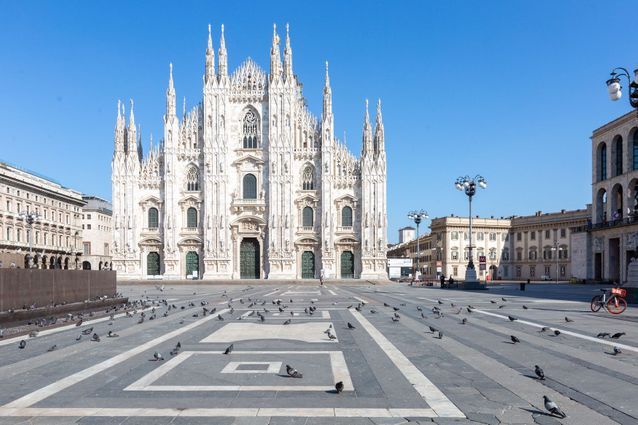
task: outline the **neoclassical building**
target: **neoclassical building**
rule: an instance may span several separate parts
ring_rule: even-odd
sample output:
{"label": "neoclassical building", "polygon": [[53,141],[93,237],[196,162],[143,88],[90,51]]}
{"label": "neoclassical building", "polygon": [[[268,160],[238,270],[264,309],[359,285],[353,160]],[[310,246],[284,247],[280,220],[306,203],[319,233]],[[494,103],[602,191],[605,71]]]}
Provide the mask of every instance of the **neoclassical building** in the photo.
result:
{"label": "neoclassical building", "polygon": [[223,25],[216,62],[209,27],[203,82],[203,100],[180,120],[176,113],[176,98],[171,65],[166,100],[163,139],[144,156],[135,122],[132,102],[127,124],[123,106],[118,105],[112,171],[113,227],[112,261],[120,279],[153,277],[218,279],[243,278],[293,279],[318,277],[323,268],[326,277],[374,279],[386,278],[387,219],[386,214],[386,156],[380,101],[373,130],[366,105],[361,156],[357,158],[335,137],[331,90],[327,64],[323,94],[323,109],[320,121],[309,111],[302,93],[302,85],[293,71],[293,56],[287,27],[282,63],[278,35],[275,26],[270,53],[270,72],[266,73],[249,57],[233,73],[229,73]]}

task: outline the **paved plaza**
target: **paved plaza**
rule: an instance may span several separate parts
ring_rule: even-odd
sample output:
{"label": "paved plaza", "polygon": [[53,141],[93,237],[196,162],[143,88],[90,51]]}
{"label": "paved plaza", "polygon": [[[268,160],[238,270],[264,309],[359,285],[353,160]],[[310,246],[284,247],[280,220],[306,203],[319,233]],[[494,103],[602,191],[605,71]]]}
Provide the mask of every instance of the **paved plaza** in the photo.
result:
{"label": "paved plaza", "polygon": [[[393,285],[350,284],[321,286],[298,282],[281,285],[256,283],[252,285],[120,285],[120,290],[131,299],[156,300],[158,305],[139,308],[131,318],[121,312],[112,319],[104,317],[43,331],[36,337],[6,337],[0,340],[0,423],[81,424],[400,424],[404,423],[565,424],[638,424],[638,359],[637,308],[631,307],[621,316],[589,311],[589,300],[598,290],[598,286],[532,285],[521,293],[516,285],[499,285],[487,291],[471,292]],[[556,402],[567,415],[564,419],[549,415],[543,406],[543,395]],[[598,332],[626,332],[619,339],[597,338]],[[296,368],[304,377],[295,379],[286,373],[286,364]],[[544,370],[547,379],[539,380],[533,372],[536,364]],[[92,333],[77,340],[82,330],[93,327]],[[343,393],[335,392],[335,382],[343,382]],[[21,339],[28,340],[25,349],[17,348]],[[90,341],[93,332],[100,336],[100,342]],[[165,360],[154,360],[156,351]],[[521,343],[513,343],[510,336],[516,336]],[[107,338],[109,330],[119,336]],[[614,346],[623,352],[614,356]]]}

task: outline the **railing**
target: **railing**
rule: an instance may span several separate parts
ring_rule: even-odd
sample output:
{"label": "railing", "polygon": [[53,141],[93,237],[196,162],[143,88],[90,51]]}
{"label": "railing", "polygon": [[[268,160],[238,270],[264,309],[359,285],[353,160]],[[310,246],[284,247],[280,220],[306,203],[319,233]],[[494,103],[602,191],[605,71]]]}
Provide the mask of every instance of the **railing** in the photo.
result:
{"label": "railing", "polygon": [[638,214],[634,213],[627,217],[608,221],[607,220],[596,223],[589,223],[586,225],[573,228],[572,231],[576,233],[581,232],[589,232],[593,230],[626,226],[638,223]]}
{"label": "railing", "polygon": [[353,226],[338,226],[337,229],[338,232],[352,232],[353,230]]}

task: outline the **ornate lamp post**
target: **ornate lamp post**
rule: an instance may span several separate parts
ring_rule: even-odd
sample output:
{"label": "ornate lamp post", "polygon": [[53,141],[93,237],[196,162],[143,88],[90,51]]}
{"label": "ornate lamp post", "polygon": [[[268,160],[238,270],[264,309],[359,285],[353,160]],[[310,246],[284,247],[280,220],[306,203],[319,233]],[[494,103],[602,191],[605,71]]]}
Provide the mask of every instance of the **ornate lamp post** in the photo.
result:
{"label": "ornate lamp post", "polygon": [[484,177],[478,175],[473,178],[467,176],[456,178],[455,186],[458,190],[463,191],[468,196],[469,204],[469,251],[468,256],[469,260],[466,268],[465,281],[467,287],[472,286],[467,284],[478,283],[477,276],[473,261],[472,248],[472,197],[476,194],[477,186],[484,189],[487,187],[487,183]]}
{"label": "ornate lamp post", "polygon": [[408,219],[413,220],[416,225],[416,240],[417,244],[416,263],[415,280],[419,269],[419,257],[420,253],[419,238],[419,226],[422,220],[429,218],[428,214],[424,210],[412,211],[408,213]]}
{"label": "ornate lamp post", "polygon": [[633,80],[628,70],[622,67],[618,67],[611,71],[611,78],[606,81],[609,95],[612,101],[618,101],[622,96],[622,87],[620,83],[620,76],[627,78],[629,86],[629,102],[632,107],[638,109],[638,69],[634,69],[634,75]]}
{"label": "ornate lamp post", "polygon": [[33,265],[32,244],[33,224],[40,219],[40,215],[34,212],[23,211],[18,214],[28,224],[30,228],[28,240],[29,248],[29,261],[28,259],[29,268],[33,268],[34,264]]}

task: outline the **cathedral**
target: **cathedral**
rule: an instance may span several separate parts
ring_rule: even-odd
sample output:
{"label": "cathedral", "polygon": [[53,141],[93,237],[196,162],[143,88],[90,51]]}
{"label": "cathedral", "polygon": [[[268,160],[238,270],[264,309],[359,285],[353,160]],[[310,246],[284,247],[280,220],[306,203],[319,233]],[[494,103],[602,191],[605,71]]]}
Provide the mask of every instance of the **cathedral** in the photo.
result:
{"label": "cathedral", "polygon": [[371,124],[366,100],[364,114],[361,157],[357,158],[335,137],[330,80],[326,63],[322,113],[320,121],[309,111],[302,93],[302,85],[293,69],[293,54],[287,26],[282,63],[279,36],[274,26],[268,74],[250,58],[229,74],[223,24],[216,59],[209,25],[201,102],[180,119],[176,112],[176,93],[170,65],[162,140],[154,147],[151,139],[149,152],[143,155],[140,131],[136,126],[132,100],[127,124],[123,105],[118,102],[112,165],[113,228],[112,265],[119,279],[296,279],[319,278],[321,272],[328,279],[386,279],[387,218],[386,213],[386,158],[381,106],[378,101],[374,129]]}

